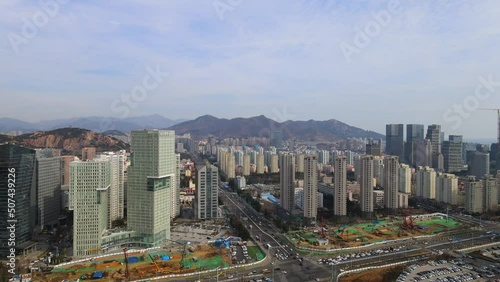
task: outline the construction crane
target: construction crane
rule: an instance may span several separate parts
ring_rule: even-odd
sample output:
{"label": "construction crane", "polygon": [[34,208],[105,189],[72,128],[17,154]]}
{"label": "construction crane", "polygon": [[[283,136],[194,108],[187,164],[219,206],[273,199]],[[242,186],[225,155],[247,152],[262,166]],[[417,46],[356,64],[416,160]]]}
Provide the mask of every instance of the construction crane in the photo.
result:
{"label": "construction crane", "polygon": [[497,141],[499,145],[500,143],[500,109],[485,108],[481,108],[478,110],[495,111],[497,112],[498,119],[497,128],[498,126],[497,133]]}
{"label": "construction crane", "polygon": [[183,250],[181,259],[180,263],[181,269],[182,269],[186,268],[186,264],[185,266],[184,261],[186,254],[187,250],[187,245],[190,245],[190,242],[186,241],[182,242],[177,241],[168,239],[165,240],[179,244],[183,246]]}
{"label": "construction crane", "polygon": [[158,265],[155,260],[151,255],[151,254],[148,253],[148,255],[152,261],[155,266],[157,270],[157,273],[159,273],[163,272]]}
{"label": "construction crane", "polygon": [[127,248],[124,248],[123,251],[124,252],[125,264],[126,268],[125,269],[125,278],[127,282],[130,278],[130,274],[129,270],[128,263]]}

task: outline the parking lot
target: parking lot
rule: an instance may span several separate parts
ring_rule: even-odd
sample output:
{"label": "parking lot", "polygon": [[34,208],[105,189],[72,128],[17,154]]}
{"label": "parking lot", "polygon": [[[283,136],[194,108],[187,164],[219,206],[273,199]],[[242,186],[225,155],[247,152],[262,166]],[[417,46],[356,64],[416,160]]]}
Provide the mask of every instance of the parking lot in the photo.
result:
{"label": "parking lot", "polygon": [[476,265],[468,259],[456,259],[449,261],[444,260],[438,261],[429,261],[411,265],[405,268],[404,272],[398,277],[397,282],[415,281],[444,282],[454,282],[477,281],[490,281],[500,274],[500,267],[493,268],[484,266],[483,267]]}
{"label": "parking lot", "polygon": [[346,261],[354,259],[363,258],[385,254],[398,252],[402,249],[398,247],[389,247],[387,248],[382,248],[374,250],[363,252],[358,252],[342,255],[336,256],[338,257],[325,258],[319,259],[318,262],[320,264],[335,265],[341,263],[342,261]]}

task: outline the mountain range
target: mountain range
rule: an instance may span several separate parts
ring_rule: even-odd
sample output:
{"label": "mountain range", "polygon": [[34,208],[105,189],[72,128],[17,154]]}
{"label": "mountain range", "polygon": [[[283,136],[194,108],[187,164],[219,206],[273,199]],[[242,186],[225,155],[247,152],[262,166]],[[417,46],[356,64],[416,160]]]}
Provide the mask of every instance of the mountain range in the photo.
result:
{"label": "mountain range", "polygon": [[323,121],[307,120],[309,121],[293,121],[277,122],[262,115],[249,118],[222,119],[209,115],[204,115],[194,120],[186,121],[169,127],[168,129],[175,130],[177,135],[188,133],[195,137],[206,137],[206,136],[242,138],[247,137],[270,137],[273,132],[281,131],[284,139],[293,139],[298,141],[327,142],[335,141],[351,137],[360,138],[371,138],[378,139],[385,138],[384,135],[372,131],[368,131],[355,127],[351,126],[334,119]]}
{"label": "mountain range", "polygon": [[161,128],[169,127],[185,120],[185,119],[172,120],[159,115],[150,115],[145,116],[122,118],[99,117],[97,116],[76,118],[52,120],[43,121],[35,123],[31,123],[16,119],[6,118],[0,118],[0,132],[22,131],[24,133],[30,133],[38,131],[46,131],[61,128],[66,128],[70,127],[75,128],[82,128],[94,131],[95,132],[103,132],[113,130],[115,130],[126,133],[130,132],[131,130]]}
{"label": "mountain range", "polygon": [[180,120],[171,120],[159,115],[151,115],[124,119],[97,117],[92,117],[47,121],[36,123],[29,123],[19,120],[4,118],[0,118],[0,132],[20,131],[27,132],[37,132],[51,130],[55,128],[80,128],[116,137],[125,136],[132,130],[157,128],[175,130],[177,135],[190,134],[197,139],[209,136],[242,138],[249,137],[270,137],[276,131],[281,131],[284,140],[290,139],[308,142],[332,142],[349,138],[366,138],[383,139],[384,135],[354,127],[334,119],[323,121],[310,120],[306,121],[293,121],[277,122],[262,115],[249,118],[237,118],[229,119],[219,118],[209,115],[201,116],[193,120],[184,121]]}

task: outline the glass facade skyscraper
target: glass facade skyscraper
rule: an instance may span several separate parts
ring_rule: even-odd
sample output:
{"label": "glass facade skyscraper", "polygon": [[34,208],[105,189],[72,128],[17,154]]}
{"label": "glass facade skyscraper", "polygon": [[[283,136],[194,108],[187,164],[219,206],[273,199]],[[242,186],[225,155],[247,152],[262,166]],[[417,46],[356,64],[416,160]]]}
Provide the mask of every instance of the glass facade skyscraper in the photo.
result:
{"label": "glass facade skyscraper", "polygon": [[16,248],[31,239],[36,217],[36,194],[35,163],[36,157],[35,150],[12,144],[0,144],[0,177],[3,181],[0,182],[0,256],[4,257],[9,254],[8,238],[10,234],[7,228],[8,213],[7,209],[9,196],[7,179],[9,173],[8,169],[15,168],[15,193],[14,197],[15,203],[15,220],[17,220],[15,232],[16,236]]}

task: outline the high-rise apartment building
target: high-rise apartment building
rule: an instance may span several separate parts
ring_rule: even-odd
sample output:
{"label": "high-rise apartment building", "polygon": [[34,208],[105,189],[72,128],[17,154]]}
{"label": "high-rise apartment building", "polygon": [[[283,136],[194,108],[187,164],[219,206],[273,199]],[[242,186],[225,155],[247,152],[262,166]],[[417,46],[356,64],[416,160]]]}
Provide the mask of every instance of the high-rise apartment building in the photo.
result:
{"label": "high-rise apartment building", "polygon": [[107,193],[108,201],[108,223],[107,227],[111,229],[113,221],[124,217],[124,178],[126,155],[125,151],[121,151],[117,153],[111,152],[106,152],[99,155],[94,158],[94,160],[98,160],[109,161],[110,165],[110,186]]}
{"label": "high-rise apartment building", "polygon": [[334,160],[334,182],[333,205],[334,215],[339,216],[347,216],[347,206],[346,208],[347,200],[346,196],[347,192],[347,156],[337,156]]}
{"label": "high-rise apartment building", "polygon": [[298,154],[296,157],[296,164],[297,166],[296,171],[300,173],[303,173],[304,171],[304,161],[305,155],[303,154]]}
{"label": "high-rise apartment building", "polygon": [[404,157],[404,124],[387,124],[386,127],[386,148],[385,152],[389,155],[393,155],[402,158]]}
{"label": "high-rise apartment building", "polygon": [[61,156],[61,184],[62,186],[69,185],[69,164],[73,161],[77,160],[79,159],[75,156],[71,155],[67,155],[65,156]]}
{"label": "high-rise apartment building", "polygon": [[90,160],[94,159],[96,156],[96,148],[94,147],[85,147],[83,148],[82,149],[82,159],[83,161]]}
{"label": "high-rise apartment building", "polygon": [[235,178],[235,170],[236,168],[235,163],[235,159],[234,154],[227,153],[226,156],[226,171],[227,177],[228,179],[232,179]]}
{"label": "high-rise apartment building", "polygon": [[40,231],[46,227],[51,227],[57,224],[61,209],[61,154],[60,150],[54,149],[36,149],[36,193],[37,211],[36,225]]}
{"label": "high-rise apartment building", "polygon": [[250,174],[251,163],[250,159],[250,155],[246,154],[243,157],[243,176],[249,176]]}
{"label": "high-rise apartment building", "polygon": [[399,192],[407,194],[411,194],[412,178],[412,171],[410,167],[408,165],[404,164],[400,164],[399,171]]}
{"label": "high-rise apartment building", "polygon": [[463,136],[451,135],[449,137],[449,141],[443,141],[442,151],[444,159],[444,171],[448,173],[459,172],[462,170],[462,162],[463,158],[462,153],[463,148],[462,137]]}
{"label": "high-rise apartment building", "polygon": [[[317,157],[314,155],[310,155],[305,157],[304,164],[304,201],[303,208],[304,218],[309,219],[315,220],[317,216],[317,206],[318,180],[317,161]],[[294,172],[294,169],[291,170]]]}
{"label": "high-rise apartment building", "polygon": [[172,196],[173,198],[173,202],[171,214],[171,218],[174,218],[180,215],[181,204],[180,199],[180,167],[181,165],[180,154],[176,154],[176,167],[175,184],[175,188],[174,192]]}
{"label": "high-rise apartment building", "polygon": [[484,186],[483,195],[483,208],[484,212],[493,211],[497,211],[498,209],[498,179],[490,175],[487,175],[483,181],[483,188]]}
{"label": "high-rise apartment building", "polygon": [[326,164],[325,165],[330,163],[330,152],[326,150],[321,150],[319,151],[318,152],[318,163],[322,164]]}
{"label": "high-rise apartment building", "polygon": [[81,257],[98,254],[102,245],[102,236],[108,225],[108,194],[110,186],[111,175],[110,170],[110,159],[101,158],[85,161],[75,161],[70,164],[69,205],[69,209],[73,210],[74,218],[73,243],[73,255],[77,257]]}
{"label": "high-rise apartment building", "polygon": [[264,155],[260,154],[257,155],[256,168],[256,173],[259,174],[263,174],[264,172],[265,163],[264,160]]}
{"label": "high-rise apartment building", "polygon": [[469,177],[465,182],[464,187],[465,185],[465,211],[469,213],[479,213],[483,212],[483,182],[478,180],[474,177]]}
{"label": "high-rise apartment building", "polygon": [[290,212],[292,211],[295,206],[294,199],[294,195],[295,191],[294,189],[295,177],[295,169],[294,165],[295,163],[294,156],[290,153],[282,153],[280,160],[280,201],[282,208]]}
{"label": "high-rise apartment building", "polygon": [[458,178],[455,174],[438,173],[436,177],[436,200],[442,202],[454,205],[458,204],[457,200],[458,194]]}
{"label": "high-rise apartment building", "polygon": [[270,166],[271,173],[277,173],[279,172],[279,168],[278,163],[279,165],[279,159],[278,155],[274,154],[271,157],[271,168]]}
{"label": "high-rise apartment building", "polygon": [[399,157],[395,156],[386,156],[384,160],[384,181],[383,185],[384,189],[384,204],[385,208],[393,210],[397,210],[398,208],[399,179],[399,171],[400,167],[399,162]]}
{"label": "high-rise apartment building", "polygon": [[427,167],[418,167],[416,174],[416,196],[421,197],[428,199],[435,199],[436,195],[436,172],[433,168]]}
{"label": "high-rise apartment building", "polygon": [[196,193],[195,215],[197,219],[212,219],[218,217],[218,184],[219,186],[218,177],[218,170],[215,166],[208,164],[197,168],[198,172],[198,183]]}
{"label": "high-rise apartment building", "polygon": [[[14,220],[17,220],[14,234],[16,247],[28,241],[32,238],[32,233],[35,226],[36,214],[36,184],[35,169],[36,155],[35,151],[21,146],[6,143],[8,144],[0,144],[0,180],[0,202],[2,209],[0,213],[0,255],[4,258],[9,255],[11,246],[8,245],[11,231],[7,229],[9,219],[7,210],[10,199],[15,201],[15,215]],[[9,187],[9,183],[13,183],[15,179],[15,194],[12,196],[12,187]]]}
{"label": "high-rise apartment building", "polygon": [[355,156],[354,152],[353,152],[349,150],[348,150],[346,151],[345,152],[346,159],[347,161],[347,165],[354,165],[354,156]]}
{"label": "high-rise apartment building", "polygon": [[364,156],[361,158],[360,181],[360,202],[361,210],[366,215],[370,216],[374,209],[373,200],[374,175],[373,167],[374,165],[374,156]]}
{"label": "high-rise apartment building", "polygon": [[142,240],[136,244],[143,246],[159,246],[165,243],[166,239],[170,239],[170,213],[172,204],[174,199],[170,198],[172,189],[175,189],[176,162],[175,147],[175,132],[166,130],[138,130],[131,133],[131,163],[128,169],[127,184],[127,218],[128,228],[137,232],[137,236]]}

